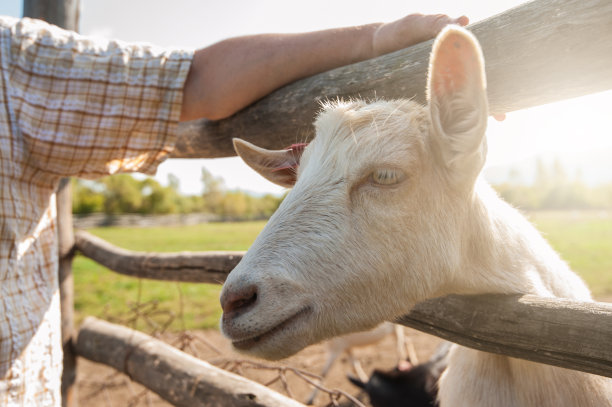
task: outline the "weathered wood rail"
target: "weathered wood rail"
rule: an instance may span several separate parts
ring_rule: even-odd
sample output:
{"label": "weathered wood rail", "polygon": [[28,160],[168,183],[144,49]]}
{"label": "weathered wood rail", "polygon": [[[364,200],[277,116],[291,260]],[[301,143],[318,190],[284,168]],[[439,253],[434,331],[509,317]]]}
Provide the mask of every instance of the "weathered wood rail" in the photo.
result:
{"label": "weathered wood rail", "polygon": [[478,295],[466,296],[453,295],[435,299],[418,304],[411,312],[395,322],[477,350],[500,354],[605,376],[612,377],[612,349],[608,341],[612,336],[612,304],[595,302],[583,302],[554,298],[545,298],[528,295]]}
{"label": "weathered wood rail", "polygon": [[99,238],[84,231],[77,231],[75,235],[75,247],[84,255],[118,273],[139,278],[185,282],[210,283],[222,284],[228,272],[235,267],[242,258],[244,252],[188,252],[170,253],[136,252],[123,249],[115,246]]}
{"label": "weathered wood rail", "polygon": [[[467,27],[477,36],[482,47],[486,63],[489,104],[492,113],[502,113],[612,89],[612,3],[608,0],[537,0],[522,5]],[[266,148],[280,148],[294,143],[296,139],[307,140],[313,136],[313,119],[320,107],[320,102],[327,99],[357,97],[366,98],[412,98],[424,104],[427,69],[432,40],[381,57],[340,68],[304,79],[282,88],[228,119],[214,122],[205,120],[183,123],[173,156],[182,158],[234,156],[231,138],[240,137]]]}
{"label": "weathered wood rail", "polygon": [[268,388],[245,378],[215,367],[150,336],[123,326],[89,317],[81,325],[75,347],[76,351],[79,355],[95,362],[106,364],[127,375],[133,380],[144,385],[172,404],[177,406],[194,407],[298,407],[303,405]]}

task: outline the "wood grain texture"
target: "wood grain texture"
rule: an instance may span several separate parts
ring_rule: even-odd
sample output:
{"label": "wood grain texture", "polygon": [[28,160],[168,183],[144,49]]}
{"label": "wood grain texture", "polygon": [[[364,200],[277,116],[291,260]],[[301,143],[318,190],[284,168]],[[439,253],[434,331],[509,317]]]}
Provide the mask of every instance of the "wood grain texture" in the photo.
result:
{"label": "wood grain texture", "polygon": [[75,246],[85,256],[92,259],[110,269],[116,272],[134,277],[159,280],[221,284],[225,281],[227,275],[238,263],[242,258],[244,252],[188,252],[170,253],[138,252],[122,249],[84,231],[76,231],[75,236]]}
{"label": "wood grain texture", "polygon": [[612,349],[609,342],[612,337],[612,304],[594,302],[590,303],[554,298],[544,298],[528,295],[479,295],[467,296],[452,295],[420,303],[408,314],[396,322],[474,349],[515,357],[605,376],[612,377]]}
{"label": "wood grain texture", "polygon": [[[612,3],[608,0],[535,0],[467,27],[480,41],[486,62],[490,113],[504,113],[606,90],[612,89]],[[228,119],[217,121],[198,120],[181,124],[173,157],[191,158],[234,156],[231,138],[240,137],[266,148],[278,149],[299,141],[306,141],[313,137],[313,120],[320,108],[321,101],[338,98],[393,99],[410,97],[424,104],[427,72],[432,40],[387,55],[340,68],[298,81],[276,91]]]}
{"label": "wood grain texture", "polygon": [[62,383],[61,387],[63,407],[76,407],[78,403],[76,391],[77,360],[74,350],[74,337],[75,333],[74,322],[74,279],[72,269],[72,265],[74,254],[74,234],[72,224],[72,191],[70,178],[63,178],[60,182],[56,195],[57,217],[57,231],[59,259],[58,275],[60,291],[61,321],[61,332],[63,355]]}
{"label": "wood grain texture", "polygon": [[95,362],[102,363],[128,375],[132,379],[150,389],[175,406],[200,407],[298,407],[303,405],[262,385],[208,364],[150,336],[123,326],[89,317],[83,323],[79,332],[76,348],[78,355]]}

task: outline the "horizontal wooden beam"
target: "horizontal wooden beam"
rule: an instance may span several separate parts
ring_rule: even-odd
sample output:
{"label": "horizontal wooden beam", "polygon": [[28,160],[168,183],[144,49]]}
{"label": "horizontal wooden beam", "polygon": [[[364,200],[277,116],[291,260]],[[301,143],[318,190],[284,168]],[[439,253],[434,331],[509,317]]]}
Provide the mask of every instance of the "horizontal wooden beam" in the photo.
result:
{"label": "horizontal wooden beam", "polygon": [[[537,0],[522,5],[468,27],[476,36],[481,44],[486,62],[490,109],[492,113],[508,112],[612,89],[612,3],[608,0]],[[282,88],[257,102],[230,118],[217,122],[202,120],[182,123],[173,156],[185,158],[234,156],[231,138],[240,137],[267,148],[281,148],[297,141],[305,141],[313,137],[313,120],[323,100],[341,98],[387,99],[412,98],[424,104],[427,69],[432,40],[381,57],[340,68],[298,81]]]}
{"label": "horizontal wooden beam", "polygon": [[612,348],[609,343],[612,336],[612,304],[592,302],[588,303],[556,298],[544,298],[528,295],[479,295],[467,296],[451,295],[446,297],[434,299],[418,304],[410,313],[395,322],[471,348],[605,376],[612,377]]}
{"label": "horizontal wooden beam", "polygon": [[244,252],[189,252],[169,253],[139,252],[126,250],[115,246],[95,236],[83,231],[76,231],[75,236],[75,246],[83,255],[118,273],[135,277],[159,280],[221,284],[225,281],[227,275],[238,263],[242,258]]}
{"label": "horizontal wooden beam", "polygon": [[131,379],[150,389],[175,406],[198,407],[303,407],[305,406],[262,385],[208,364],[148,335],[123,326],[88,317],[83,323],[79,331],[76,346],[76,351],[78,355],[95,362],[102,363],[128,375]]}

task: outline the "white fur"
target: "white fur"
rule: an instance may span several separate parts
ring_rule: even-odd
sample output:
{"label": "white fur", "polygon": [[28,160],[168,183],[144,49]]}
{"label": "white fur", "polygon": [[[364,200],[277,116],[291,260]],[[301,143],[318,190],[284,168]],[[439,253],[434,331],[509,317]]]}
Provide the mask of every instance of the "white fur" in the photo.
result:
{"label": "white fur", "polygon": [[[525,293],[590,301],[589,291],[526,219],[499,198],[487,184],[478,178],[486,153],[485,127],[488,113],[482,57],[475,38],[460,28],[449,28],[438,37],[433,50],[428,87],[429,106],[425,107],[410,101],[342,102],[330,103],[316,120],[316,137],[303,153],[295,185],[236,269],[229,275],[222,294],[222,303],[229,310],[230,299],[249,287],[256,287],[256,302],[224,314],[222,330],[239,348],[254,355],[272,359],[287,357],[308,345],[333,336],[366,329],[406,313],[418,301],[452,293]],[[448,369],[439,383],[441,407],[513,406],[596,407],[612,405],[612,389],[610,379],[453,346]],[[381,170],[395,175],[396,185],[378,185],[371,174]],[[242,154],[252,150],[247,142],[236,142],[238,153],[261,163],[267,154]]]}

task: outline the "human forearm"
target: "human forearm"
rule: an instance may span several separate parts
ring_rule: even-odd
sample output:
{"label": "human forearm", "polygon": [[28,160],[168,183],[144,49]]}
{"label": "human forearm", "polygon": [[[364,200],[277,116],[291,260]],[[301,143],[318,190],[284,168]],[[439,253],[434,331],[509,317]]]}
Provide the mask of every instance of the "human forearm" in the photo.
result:
{"label": "human forearm", "polygon": [[276,89],[298,79],[331,69],[377,56],[431,38],[447,23],[467,24],[467,18],[453,20],[445,16],[432,16],[410,15],[394,22],[385,24],[380,23],[297,34],[268,34],[234,38],[225,40],[196,52],[191,69],[185,84],[181,120],[189,120],[204,117],[215,120],[227,117]]}
{"label": "human forearm", "polygon": [[217,43],[207,48],[196,51],[192,67],[185,86],[184,102],[189,103],[183,111],[183,119],[194,119],[202,116],[211,119],[218,119],[228,116],[285,84],[316,73],[368,58],[371,52],[372,33],[378,26],[373,24],[368,26],[329,30],[302,34],[268,34],[245,37],[234,38]]}

